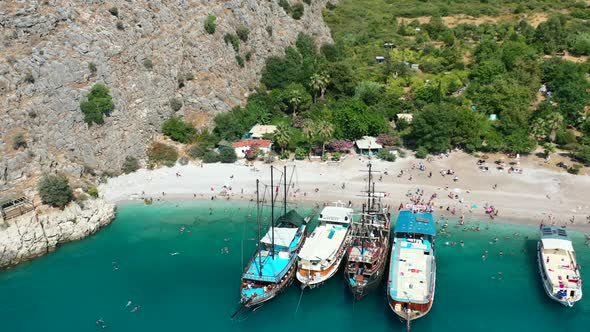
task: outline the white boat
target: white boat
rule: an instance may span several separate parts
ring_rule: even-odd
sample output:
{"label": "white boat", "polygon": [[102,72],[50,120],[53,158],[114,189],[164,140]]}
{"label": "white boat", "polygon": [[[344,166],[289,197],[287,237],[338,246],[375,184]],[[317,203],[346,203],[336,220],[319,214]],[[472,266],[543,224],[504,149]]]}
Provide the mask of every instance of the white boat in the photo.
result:
{"label": "white boat", "polygon": [[571,307],[582,298],[582,281],[579,268],[572,243],[567,234],[565,229],[554,226],[541,226],[541,239],[537,245],[537,258],[539,270],[544,289],[550,298],[566,306]]}
{"label": "white boat", "polygon": [[298,267],[296,275],[303,287],[314,288],[322,284],[337,272],[348,246],[353,210],[344,206],[339,202],[332,206],[327,206],[322,210],[318,219],[320,223],[308,237],[301,250],[298,255]]}

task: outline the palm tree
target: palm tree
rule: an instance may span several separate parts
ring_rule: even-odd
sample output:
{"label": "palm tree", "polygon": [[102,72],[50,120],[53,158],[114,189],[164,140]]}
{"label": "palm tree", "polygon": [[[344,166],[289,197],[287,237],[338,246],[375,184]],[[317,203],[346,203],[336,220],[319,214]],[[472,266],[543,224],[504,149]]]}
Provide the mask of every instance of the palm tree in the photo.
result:
{"label": "palm tree", "polygon": [[314,139],[316,135],[316,131],[317,127],[315,123],[311,120],[307,120],[303,123],[302,130],[303,134],[306,139],[308,140],[309,146],[308,155],[311,155],[311,150],[313,139]]}
{"label": "palm tree", "polygon": [[297,114],[297,111],[303,100],[303,97],[300,91],[296,90],[293,90],[289,98],[289,102],[291,105],[293,109],[293,119],[295,119]]}
{"label": "palm tree", "polygon": [[556,148],[556,145],[552,143],[546,143],[542,146],[544,147],[545,158],[547,159],[551,153],[555,152]]}
{"label": "palm tree", "polygon": [[550,142],[554,142],[556,138],[556,134],[558,130],[562,127],[564,120],[563,116],[559,113],[557,112],[552,112],[547,116],[545,120],[546,120],[547,127],[549,131],[549,138]]}
{"label": "palm tree", "polygon": [[273,140],[278,144],[281,149],[281,156],[288,145],[290,140],[290,135],[289,128],[288,128],[283,124],[279,124],[273,136]]}
{"label": "palm tree", "polygon": [[316,91],[320,91],[320,95],[319,100],[324,100],[325,93],[327,86],[330,82],[330,78],[328,74],[324,72],[319,72],[321,73],[316,73],[311,76],[310,81],[310,85],[314,91],[314,103],[316,100]]}
{"label": "palm tree", "polygon": [[547,121],[543,118],[536,118],[532,124],[531,128],[531,132],[534,137],[539,141],[542,141],[546,139],[547,135],[548,128]]}
{"label": "palm tree", "polygon": [[317,136],[320,141],[321,141],[322,145],[322,158],[324,157],[325,151],[325,146],[330,140],[332,136],[334,130],[333,126],[330,122],[323,120],[322,120],[317,123]]}

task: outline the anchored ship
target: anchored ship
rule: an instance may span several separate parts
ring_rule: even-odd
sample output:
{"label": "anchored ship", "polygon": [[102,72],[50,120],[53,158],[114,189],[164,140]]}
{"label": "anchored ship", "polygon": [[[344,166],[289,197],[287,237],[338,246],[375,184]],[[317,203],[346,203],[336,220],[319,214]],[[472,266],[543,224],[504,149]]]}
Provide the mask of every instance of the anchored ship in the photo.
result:
{"label": "anchored ship", "polygon": [[582,298],[582,281],[579,266],[577,262],[574,249],[565,229],[554,226],[541,226],[541,238],[537,245],[537,260],[542,283],[547,295],[552,299],[566,306],[571,307]]}

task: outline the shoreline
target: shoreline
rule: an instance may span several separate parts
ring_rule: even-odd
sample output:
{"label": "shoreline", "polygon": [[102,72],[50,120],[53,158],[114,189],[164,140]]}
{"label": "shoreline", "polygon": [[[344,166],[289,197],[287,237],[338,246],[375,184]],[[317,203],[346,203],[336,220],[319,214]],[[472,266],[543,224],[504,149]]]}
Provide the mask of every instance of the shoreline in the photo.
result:
{"label": "shoreline", "polygon": [[[548,224],[551,215],[556,225],[565,225],[571,229],[590,232],[590,204],[583,197],[590,197],[590,177],[572,175],[543,169],[526,158],[520,160],[525,170],[524,174],[510,174],[494,171],[483,173],[476,167],[476,158],[461,152],[455,152],[448,157],[436,158],[430,162],[409,157],[391,163],[373,159],[374,169],[378,171],[375,181],[376,190],[386,193],[384,201],[395,213],[400,203],[409,203],[408,196],[420,189],[426,199],[436,193],[434,216],[458,219],[463,212],[466,219],[487,220],[488,216],[482,207],[492,205],[500,212],[495,219],[500,223],[533,225],[538,226],[541,221]],[[270,178],[270,165],[258,162],[251,166],[232,164],[204,164],[200,166],[192,164],[152,170],[143,169],[133,173],[110,179],[98,189],[105,200],[118,204],[130,201],[137,201],[141,197],[149,197],[166,201],[207,200],[214,195],[217,201],[223,200],[226,193],[233,200],[248,201],[255,198],[254,184],[257,177],[262,182]],[[311,206],[338,201],[352,201],[354,209],[359,209],[363,200],[361,196],[366,187],[366,168],[367,158],[350,155],[341,163],[301,161],[277,162],[272,164],[282,172],[282,165],[288,165],[288,175],[292,180],[288,201],[292,204]],[[454,181],[452,176],[441,176],[440,170],[452,169],[459,180]],[[421,172],[415,165],[423,163],[426,169]],[[297,166],[291,177],[291,165]],[[455,216],[448,212],[456,210]]]}

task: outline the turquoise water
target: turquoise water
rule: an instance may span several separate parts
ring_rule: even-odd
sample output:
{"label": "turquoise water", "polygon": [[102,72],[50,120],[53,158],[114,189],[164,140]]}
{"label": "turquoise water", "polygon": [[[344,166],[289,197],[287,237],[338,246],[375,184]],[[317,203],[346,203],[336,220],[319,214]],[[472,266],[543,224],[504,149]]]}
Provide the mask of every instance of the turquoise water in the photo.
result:
{"label": "turquoise water", "polygon": [[[383,289],[354,304],[340,273],[319,289],[306,290],[296,313],[300,292],[295,285],[279,297],[250,315],[232,321],[229,317],[237,306],[241,269],[254,250],[256,231],[253,206],[246,203],[183,202],[179,203],[161,203],[148,206],[130,204],[119,206],[117,219],[108,227],[89,239],[63,246],[54,253],[0,274],[0,331],[90,331],[103,330],[94,322],[101,317],[108,331],[347,331],[403,331],[406,327],[388,310]],[[483,222],[481,232],[465,232],[450,224],[451,237],[438,236],[438,275],[434,307],[428,316],[413,323],[412,331],[588,331],[590,324],[590,289],[585,286],[586,296],[573,308],[566,308],[548,299],[542,289],[536,270],[535,251],[536,227],[493,225],[487,231]],[[573,234],[583,277],[590,281],[590,247],[584,245],[582,234]],[[465,246],[444,246],[445,241],[465,241]],[[487,260],[480,258],[485,250],[490,251]],[[244,255],[242,264],[241,248],[244,237]],[[141,306],[136,312],[129,312],[136,306]],[[181,234],[180,229],[184,224],[186,230]],[[126,308],[129,299],[133,303]]]}

